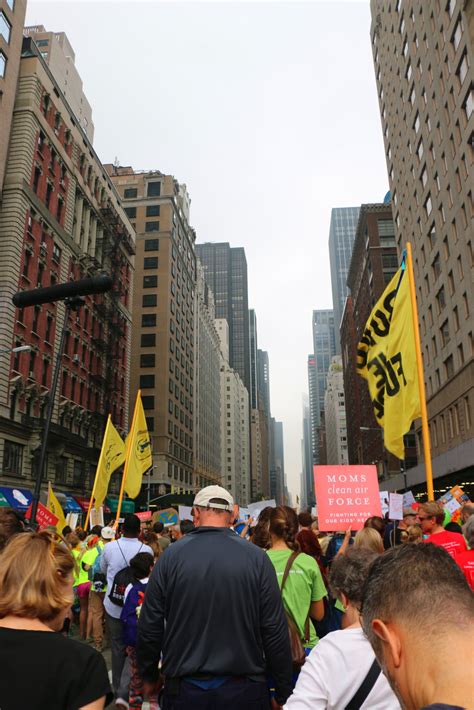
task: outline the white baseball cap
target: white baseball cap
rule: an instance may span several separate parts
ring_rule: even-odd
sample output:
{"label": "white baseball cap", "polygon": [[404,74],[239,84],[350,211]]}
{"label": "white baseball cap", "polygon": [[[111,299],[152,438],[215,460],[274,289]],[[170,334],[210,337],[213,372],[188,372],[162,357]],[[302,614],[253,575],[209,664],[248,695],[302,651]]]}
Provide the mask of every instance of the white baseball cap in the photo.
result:
{"label": "white baseball cap", "polygon": [[106,526],[102,528],[101,533],[101,537],[106,540],[111,540],[115,538],[115,532],[114,528],[109,526]]}
{"label": "white baseball cap", "polygon": [[[233,511],[234,505],[234,501],[232,495],[227,490],[220,486],[216,485],[210,485],[200,490],[196,495],[193,504],[200,507],[206,508],[210,507],[223,510]],[[226,501],[224,503],[220,501]]]}

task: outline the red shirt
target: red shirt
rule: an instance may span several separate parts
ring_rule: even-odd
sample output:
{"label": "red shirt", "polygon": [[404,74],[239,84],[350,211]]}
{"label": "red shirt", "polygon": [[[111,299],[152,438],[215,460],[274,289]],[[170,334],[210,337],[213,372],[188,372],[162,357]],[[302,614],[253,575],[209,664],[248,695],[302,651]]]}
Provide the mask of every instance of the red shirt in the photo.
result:
{"label": "red shirt", "polygon": [[467,545],[463,536],[458,533],[448,531],[444,531],[439,533],[435,533],[429,536],[424,542],[431,543],[442,546],[453,558],[458,554],[467,551]]}
{"label": "red shirt", "polygon": [[468,583],[474,592],[474,550],[469,550],[464,552],[460,553],[455,556],[455,560],[461,568],[466,578]]}

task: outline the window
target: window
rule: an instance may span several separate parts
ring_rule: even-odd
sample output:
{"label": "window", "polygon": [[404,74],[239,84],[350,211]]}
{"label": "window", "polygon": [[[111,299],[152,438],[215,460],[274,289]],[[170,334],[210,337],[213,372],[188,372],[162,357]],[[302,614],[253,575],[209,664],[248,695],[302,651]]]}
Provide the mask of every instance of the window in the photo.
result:
{"label": "window", "polygon": [[454,374],[454,360],[452,355],[451,355],[444,361],[445,373],[447,378],[451,378]]}
{"label": "window", "polygon": [[140,375],[139,382],[139,386],[141,389],[154,388],[155,384],[155,375],[151,374],[147,374],[145,375]]}
{"label": "window", "polygon": [[2,36],[8,45],[10,41],[11,29],[11,25],[3,12],[4,11],[0,11],[0,36]]}
{"label": "window", "polygon": [[155,407],[155,400],[154,396],[143,396],[142,398],[142,402],[144,410],[153,410]]}
{"label": "window", "polygon": [[142,327],[152,327],[156,326],[156,314],[143,314],[141,323]]}
{"label": "window", "polygon": [[84,483],[85,473],[85,462],[81,460],[74,460],[73,465],[73,475],[72,486],[75,488],[81,488]]}
{"label": "window", "polygon": [[124,193],[124,198],[127,199],[136,198],[138,193],[137,192],[137,188],[125,188]]}
{"label": "window", "polygon": [[24,446],[15,442],[6,439],[4,444],[3,467],[3,473],[11,475],[20,476],[22,472],[23,454]]}
{"label": "window", "polygon": [[471,428],[471,412],[469,398],[466,396],[464,399],[464,409],[465,429],[467,430]]}
{"label": "window", "polygon": [[153,333],[148,333],[146,334],[142,334],[141,337],[141,347],[151,347],[155,346],[156,342],[156,335]]}
{"label": "window", "polygon": [[142,306],[145,307],[153,307],[157,305],[157,295],[155,294],[150,294],[148,295],[143,295],[142,300]]}
{"label": "window", "polygon": [[417,155],[419,160],[421,161],[423,156],[424,150],[423,146],[423,142],[421,139],[420,141],[417,148]]}
{"label": "window", "polygon": [[425,201],[424,206],[426,213],[427,217],[428,215],[428,218],[432,211],[432,203],[430,194],[429,193]]}
{"label": "window", "polygon": [[462,85],[466,76],[468,72],[469,65],[466,51],[464,53],[458,67],[457,74],[459,81],[460,85]]}
{"label": "window", "polygon": [[455,27],[452,38],[452,43],[454,46],[455,51],[457,50],[461,41],[463,29],[461,20],[459,19]]}
{"label": "window", "polygon": [[156,288],[158,284],[158,279],[157,275],[152,275],[148,276],[144,276],[143,279],[143,288]]}
{"label": "window", "polygon": [[420,128],[420,120],[419,115],[417,112],[413,126],[415,133],[418,133]]}
{"label": "window", "polygon": [[437,279],[441,272],[441,262],[439,253],[437,253],[435,258],[432,264],[432,268],[435,281]]}
{"label": "window", "polygon": [[145,257],[144,260],[144,269],[154,269],[158,268],[158,257]]}
{"label": "window", "polygon": [[160,216],[160,205],[150,205],[146,207],[146,217],[151,217]]}
{"label": "window", "polygon": [[142,354],[140,357],[140,367],[144,368],[153,367],[155,366],[155,354]]}
{"label": "window", "polygon": [[125,207],[125,210],[124,210],[127,216],[131,219],[137,218],[136,217],[137,210],[136,207]]}
{"label": "window", "polygon": [[440,329],[442,344],[444,348],[450,341],[449,324],[448,320],[447,319],[442,325]]}
{"label": "window", "polygon": [[458,345],[458,351],[459,365],[461,366],[463,365],[465,360],[464,357],[464,352],[462,343]]}
{"label": "window", "polygon": [[153,432],[154,430],[154,417],[146,417],[146,420],[147,428],[149,432]]}
{"label": "window", "polygon": [[450,289],[450,293],[452,296],[455,292],[455,284],[454,280],[453,273],[451,270],[448,274],[448,281]]}
{"label": "window", "polygon": [[160,196],[161,192],[161,182],[157,181],[159,182],[149,182],[147,185],[147,196],[150,197],[155,197]]}
{"label": "window", "polygon": [[149,233],[150,232],[159,231],[159,227],[160,223],[157,221],[153,221],[149,222],[146,222],[145,227],[145,232]]}
{"label": "window", "polygon": [[6,70],[7,59],[3,52],[0,51],[0,78],[2,78],[5,76]]}
{"label": "window", "polygon": [[471,88],[469,91],[463,104],[463,107],[467,121],[469,121],[474,109],[474,89]]}
{"label": "window", "polygon": [[426,186],[427,182],[427,175],[426,166],[424,166],[420,177],[423,187]]}
{"label": "window", "polygon": [[159,239],[146,239],[144,243],[144,250],[147,251],[158,251],[159,249]]}
{"label": "window", "polygon": [[438,307],[439,312],[440,312],[444,309],[446,305],[445,294],[444,285],[438,292],[436,296]]}

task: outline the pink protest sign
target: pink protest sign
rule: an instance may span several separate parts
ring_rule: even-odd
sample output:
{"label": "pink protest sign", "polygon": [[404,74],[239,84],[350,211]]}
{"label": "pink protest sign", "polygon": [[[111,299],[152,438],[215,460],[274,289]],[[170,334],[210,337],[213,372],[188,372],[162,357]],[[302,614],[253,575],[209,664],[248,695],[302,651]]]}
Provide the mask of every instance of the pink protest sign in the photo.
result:
{"label": "pink protest sign", "polygon": [[382,516],[377,471],[376,465],[354,465],[342,466],[314,466],[315,491],[318,514],[318,528],[322,531],[344,531],[350,527],[354,530],[362,529],[365,519],[374,515]]}

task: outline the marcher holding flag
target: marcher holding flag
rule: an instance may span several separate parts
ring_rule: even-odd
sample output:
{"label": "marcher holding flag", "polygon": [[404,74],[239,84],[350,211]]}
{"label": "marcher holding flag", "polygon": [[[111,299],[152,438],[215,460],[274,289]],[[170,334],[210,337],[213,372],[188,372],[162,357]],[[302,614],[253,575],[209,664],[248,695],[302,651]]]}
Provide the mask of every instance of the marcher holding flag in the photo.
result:
{"label": "marcher holding flag", "polygon": [[371,312],[357,350],[357,370],[367,381],[376,419],[384,431],[384,447],[400,459],[405,458],[403,437],[409,430],[414,419],[421,416],[422,420],[425,465],[429,498],[433,500],[433,489],[428,424],[416,302],[416,295],[411,257],[411,246],[408,242],[400,268],[390,282]]}
{"label": "marcher holding flag", "polygon": [[93,501],[96,509],[100,508],[106,496],[110,480],[111,474],[120,466],[124,463],[125,457],[125,444],[112,423],[110,414],[109,414],[105,431],[94,483],[88,510],[84,527],[87,531],[87,528]]}

